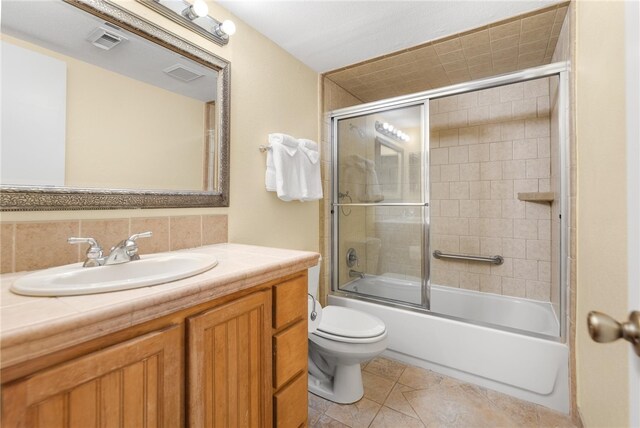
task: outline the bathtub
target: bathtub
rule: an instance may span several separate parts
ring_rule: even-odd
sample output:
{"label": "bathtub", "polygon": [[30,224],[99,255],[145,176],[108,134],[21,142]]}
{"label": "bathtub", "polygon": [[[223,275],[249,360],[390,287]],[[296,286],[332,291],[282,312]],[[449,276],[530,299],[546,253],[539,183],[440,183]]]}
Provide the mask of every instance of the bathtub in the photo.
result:
{"label": "bathtub", "polygon": [[[384,321],[388,331],[389,346],[385,353],[389,357],[517,397],[565,413],[569,413],[569,351],[567,346],[560,342],[482,325],[484,323],[505,326],[544,335],[557,336],[559,328],[552,306],[546,303],[447,287],[431,285],[431,309],[435,312],[476,321],[476,324],[353,298],[341,293],[329,295],[329,304],[350,307],[375,315]],[[419,303],[421,290],[418,281],[404,279],[387,274],[379,277],[366,277],[347,284],[342,290],[373,295],[382,298]]]}
{"label": "bathtub", "polygon": [[[430,310],[434,312],[487,324],[491,324],[535,333],[550,336],[558,336],[560,327],[551,303],[499,295],[437,285],[432,284],[430,290]],[[416,304],[421,304],[421,284],[419,279],[390,273],[386,273],[380,276],[372,276],[366,275],[364,279],[359,279],[351,282],[342,287],[343,291],[354,292],[388,300],[394,300]]]}

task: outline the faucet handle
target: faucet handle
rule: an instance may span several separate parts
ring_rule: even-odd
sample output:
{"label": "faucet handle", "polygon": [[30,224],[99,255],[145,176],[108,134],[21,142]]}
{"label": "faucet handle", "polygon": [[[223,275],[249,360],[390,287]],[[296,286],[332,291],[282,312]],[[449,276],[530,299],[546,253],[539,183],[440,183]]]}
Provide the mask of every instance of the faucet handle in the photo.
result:
{"label": "faucet handle", "polygon": [[138,247],[135,241],[140,238],[147,238],[153,235],[151,231],[146,231],[148,232],[144,232],[131,235],[125,242],[125,249],[129,257],[133,260],[139,260],[140,256],[138,254]]}
{"label": "faucet handle", "polygon": [[131,235],[128,239],[129,240],[134,241],[138,239],[139,238],[147,238],[152,237],[153,233],[150,231],[146,231],[148,232],[143,232]]}
{"label": "faucet handle", "polygon": [[83,266],[87,267],[100,266],[99,260],[103,257],[103,250],[102,248],[95,239],[90,237],[86,238],[82,237],[69,237],[67,241],[70,244],[82,244],[86,243],[90,245],[86,252],[86,259]]}

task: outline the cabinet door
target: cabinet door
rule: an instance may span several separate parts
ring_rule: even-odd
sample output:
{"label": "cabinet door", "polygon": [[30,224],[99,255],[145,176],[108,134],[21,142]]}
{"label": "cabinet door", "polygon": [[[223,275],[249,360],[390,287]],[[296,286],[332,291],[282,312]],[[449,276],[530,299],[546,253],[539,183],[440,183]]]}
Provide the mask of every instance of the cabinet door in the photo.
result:
{"label": "cabinet door", "polygon": [[189,425],[193,427],[232,427],[241,426],[262,427],[271,425],[272,404],[271,373],[271,293],[266,291],[255,293],[204,313],[188,319],[188,360],[189,376],[188,415]]}
{"label": "cabinet door", "polygon": [[2,416],[3,426],[10,427],[134,427],[177,427],[182,425],[182,333],[180,328],[172,327],[166,330],[150,333],[43,371],[3,387]]}

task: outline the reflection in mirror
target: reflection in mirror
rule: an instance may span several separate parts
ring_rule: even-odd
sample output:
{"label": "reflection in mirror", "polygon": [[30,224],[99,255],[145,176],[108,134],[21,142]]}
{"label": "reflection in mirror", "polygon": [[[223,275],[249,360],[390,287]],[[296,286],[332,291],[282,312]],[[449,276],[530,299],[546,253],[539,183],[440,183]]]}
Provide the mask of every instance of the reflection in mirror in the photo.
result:
{"label": "reflection in mirror", "polygon": [[337,120],[337,129],[338,140],[337,149],[337,171],[338,195],[349,195],[340,199],[339,203],[350,203],[349,198],[355,203],[361,204],[380,203],[421,203],[422,153],[422,105],[414,106],[397,108],[350,118]]}
{"label": "reflection in mirror", "polygon": [[376,137],[375,143],[375,166],[383,195],[386,202],[402,200],[402,191],[403,175],[402,168],[404,161],[404,152],[403,148],[390,141],[380,137]]}
{"label": "reflection in mirror", "polygon": [[[100,1],[9,1],[2,4],[2,127],[0,181],[4,194],[21,186],[28,190],[89,193],[93,191],[103,194],[115,189],[121,201],[127,193],[210,197],[207,206],[219,205],[211,197],[226,204],[228,187],[228,157],[228,63],[108,2]],[[183,198],[176,206],[195,206]],[[201,197],[196,206],[204,204]]]}

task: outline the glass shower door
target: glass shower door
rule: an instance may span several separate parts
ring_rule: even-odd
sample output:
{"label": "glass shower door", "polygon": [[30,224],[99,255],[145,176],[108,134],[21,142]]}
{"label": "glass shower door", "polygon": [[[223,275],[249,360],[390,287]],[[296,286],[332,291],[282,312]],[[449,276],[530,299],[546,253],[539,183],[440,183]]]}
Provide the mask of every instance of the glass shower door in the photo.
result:
{"label": "glass shower door", "polygon": [[334,175],[333,204],[333,289],[375,299],[393,300],[405,304],[428,308],[428,297],[426,287],[427,268],[424,263],[425,239],[427,191],[428,187],[424,147],[424,122],[426,106],[421,104],[387,109],[364,115],[334,118],[334,151],[333,155]]}

